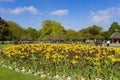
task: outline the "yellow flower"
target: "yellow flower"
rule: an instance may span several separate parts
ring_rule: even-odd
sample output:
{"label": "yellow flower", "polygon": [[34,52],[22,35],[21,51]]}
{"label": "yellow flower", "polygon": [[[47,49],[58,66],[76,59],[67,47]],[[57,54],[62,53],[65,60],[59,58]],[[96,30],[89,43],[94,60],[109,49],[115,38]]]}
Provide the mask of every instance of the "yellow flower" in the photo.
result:
{"label": "yellow flower", "polygon": [[78,63],[78,61],[76,60],[71,60],[70,62],[74,65]]}
{"label": "yellow flower", "polygon": [[56,62],[56,59],[52,59],[53,62]]}
{"label": "yellow flower", "polygon": [[100,64],[100,63],[96,61],[94,62],[93,63],[93,64],[99,66]]}
{"label": "yellow flower", "polygon": [[49,59],[50,57],[49,53],[47,53],[45,57],[47,58],[45,59]]}
{"label": "yellow flower", "polygon": [[109,63],[107,60],[103,61],[107,64]]}
{"label": "yellow flower", "polygon": [[25,58],[24,54],[23,56],[20,56],[20,58]]}
{"label": "yellow flower", "polygon": [[78,59],[79,57],[80,56],[76,55],[75,58]]}

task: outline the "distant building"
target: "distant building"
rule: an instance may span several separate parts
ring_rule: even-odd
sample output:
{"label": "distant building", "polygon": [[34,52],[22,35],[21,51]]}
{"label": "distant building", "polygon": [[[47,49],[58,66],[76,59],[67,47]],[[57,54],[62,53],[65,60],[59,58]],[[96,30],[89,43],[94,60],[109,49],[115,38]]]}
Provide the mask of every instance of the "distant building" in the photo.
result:
{"label": "distant building", "polygon": [[111,43],[120,43],[120,34],[117,29],[116,29],[114,33],[109,37],[111,39]]}

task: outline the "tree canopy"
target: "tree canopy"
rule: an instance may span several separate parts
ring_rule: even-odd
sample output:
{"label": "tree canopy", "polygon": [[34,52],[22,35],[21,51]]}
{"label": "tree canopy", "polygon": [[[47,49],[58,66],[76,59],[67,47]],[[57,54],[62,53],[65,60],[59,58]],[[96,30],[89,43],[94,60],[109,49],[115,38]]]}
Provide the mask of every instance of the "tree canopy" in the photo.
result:
{"label": "tree canopy", "polygon": [[18,24],[12,21],[7,21],[1,18],[0,19],[0,41],[13,40],[34,40],[51,41],[55,42],[58,41],[70,41],[68,40],[77,41],[83,41],[85,39],[108,39],[111,34],[116,30],[118,30],[119,33],[120,31],[120,24],[119,26],[118,22],[113,22],[109,28],[108,31],[104,31],[102,28],[102,27],[95,25],[90,26],[86,28],[82,29],[78,31],[76,31],[72,29],[65,30],[64,26],[59,22],[52,20],[44,20],[42,23],[42,27],[38,30],[35,29],[31,27],[29,27],[26,29],[22,27]]}
{"label": "tree canopy", "polygon": [[37,30],[31,27],[28,27],[26,30],[26,34],[29,35],[29,39],[31,36],[31,40],[37,40],[39,38],[39,34]]}
{"label": "tree canopy", "polygon": [[49,35],[50,39],[57,41],[55,40],[62,40],[63,39],[63,35],[65,31],[64,27],[58,22],[50,20],[46,20],[42,22],[42,28],[39,30],[40,34],[40,38],[41,40],[45,38],[46,38],[46,35],[48,37]]}
{"label": "tree canopy", "polygon": [[94,25],[87,28],[83,29],[82,29],[78,32],[81,33],[82,38],[85,39],[96,39],[94,38],[98,39],[102,39],[102,35],[100,35],[104,32],[102,28],[103,27],[96,26],[98,25]]}
{"label": "tree canopy", "polygon": [[10,30],[12,34],[11,35],[12,40],[20,40],[21,36],[25,34],[25,29],[21,27],[21,26],[16,23],[12,21],[7,21],[7,23],[9,26],[9,30]]}
{"label": "tree canopy", "polygon": [[9,29],[9,26],[6,22],[6,21],[1,18],[0,19],[0,40],[3,40],[1,41],[6,40],[10,40],[10,35],[11,33]]}
{"label": "tree canopy", "polygon": [[109,31],[110,35],[111,34],[116,31],[114,30],[117,30],[119,33],[120,31],[120,24],[119,26],[118,22],[113,22],[110,27],[108,31]]}

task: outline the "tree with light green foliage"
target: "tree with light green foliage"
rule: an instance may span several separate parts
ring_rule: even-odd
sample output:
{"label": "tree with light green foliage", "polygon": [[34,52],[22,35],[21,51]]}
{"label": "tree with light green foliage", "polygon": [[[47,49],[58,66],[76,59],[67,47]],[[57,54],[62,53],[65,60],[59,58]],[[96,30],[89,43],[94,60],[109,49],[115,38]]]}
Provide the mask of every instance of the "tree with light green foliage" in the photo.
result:
{"label": "tree with light green foliage", "polygon": [[31,38],[31,40],[38,40],[39,36],[39,32],[35,29],[31,27],[28,27],[26,30],[26,34],[30,36]]}
{"label": "tree with light green foliage", "polygon": [[25,34],[25,29],[21,27],[21,26],[16,23],[12,21],[7,21],[7,23],[9,26],[9,30],[11,31],[12,35],[11,34],[12,40],[20,40],[21,36]]}
{"label": "tree with light green foliage", "polygon": [[66,35],[66,40],[70,40],[75,41],[79,39],[77,31],[70,29],[69,30],[65,30],[67,31],[66,33],[67,37]]}
{"label": "tree with light green foliage", "polygon": [[52,38],[49,38],[53,41],[59,41],[63,40],[63,36],[65,32],[65,30],[63,26],[58,22],[50,20],[46,20],[42,22],[42,27],[39,31],[40,33],[40,39],[43,40],[46,36],[50,35],[48,36]]}

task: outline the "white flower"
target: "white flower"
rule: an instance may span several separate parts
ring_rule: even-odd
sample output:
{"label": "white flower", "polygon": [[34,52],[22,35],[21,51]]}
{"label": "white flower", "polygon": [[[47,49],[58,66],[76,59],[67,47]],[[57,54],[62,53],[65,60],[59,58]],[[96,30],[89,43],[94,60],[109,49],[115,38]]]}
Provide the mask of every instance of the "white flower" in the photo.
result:
{"label": "white flower", "polygon": [[81,80],[85,80],[82,76],[81,79]]}
{"label": "white flower", "polygon": [[37,76],[39,74],[35,73],[34,72],[34,76]]}
{"label": "white flower", "polygon": [[59,79],[60,77],[61,76],[58,75],[54,76],[54,78]]}
{"label": "white flower", "polygon": [[94,79],[97,80],[101,80],[103,79],[97,78]]}
{"label": "white flower", "polygon": [[39,71],[35,73],[37,73],[39,76],[40,72]]}
{"label": "white flower", "polygon": [[47,76],[45,74],[41,74],[41,78],[45,78]]}
{"label": "white flower", "polygon": [[16,73],[17,72],[19,72],[21,71],[17,68],[15,68]]}
{"label": "white flower", "polygon": [[51,79],[50,75],[48,78]]}
{"label": "white flower", "polygon": [[9,69],[14,69],[10,66],[8,66]]}
{"label": "white flower", "polygon": [[1,65],[6,68],[7,68],[7,65],[3,65],[5,64]]}
{"label": "white flower", "polygon": [[24,73],[25,72],[26,72],[25,68],[24,68],[20,71]]}
{"label": "white flower", "polygon": [[68,75],[67,80],[71,80],[71,77],[69,76]]}
{"label": "white flower", "polygon": [[26,74],[29,74],[29,72],[26,72]]}
{"label": "white flower", "polygon": [[32,70],[29,70],[28,73],[31,74],[32,72]]}

